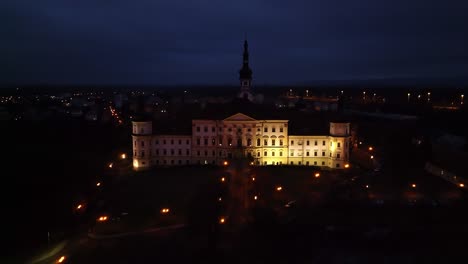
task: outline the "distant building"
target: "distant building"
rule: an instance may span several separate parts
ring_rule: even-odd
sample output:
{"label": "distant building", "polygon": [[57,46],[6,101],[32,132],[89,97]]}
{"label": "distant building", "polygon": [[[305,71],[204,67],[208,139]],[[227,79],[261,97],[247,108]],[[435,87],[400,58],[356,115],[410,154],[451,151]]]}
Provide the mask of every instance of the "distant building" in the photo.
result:
{"label": "distant building", "polygon": [[254,165],[290,165],[317,166],[341,169],[349,162],[350,134],[350,124],[345,122],[341,123],[330,122],[329,133],[322,135],[288,135],[288,120],[258,120],[241,113],[238,113],[222,120],[192,120],[191,134],[172,135],[168,134],[153,134],[153,121],[132,121],[133,166],[135,170],[141,170],[156,166],[172,166],[194,164],[208,164],[221,165],[226,161],[239,155],[251,158]]}

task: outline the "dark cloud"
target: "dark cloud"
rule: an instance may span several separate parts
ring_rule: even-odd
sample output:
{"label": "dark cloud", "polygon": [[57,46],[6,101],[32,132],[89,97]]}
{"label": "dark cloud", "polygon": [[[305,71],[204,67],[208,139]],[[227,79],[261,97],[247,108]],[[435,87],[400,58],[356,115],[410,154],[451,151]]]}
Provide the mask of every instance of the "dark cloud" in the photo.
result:
{"label": "dark cloud", "polygon": [[240,66],[244,32],[250,41],[251,60],[255,81],[261,83],[292,84],[326,80],[411,77],[425,79],[436,77],[451,77],[468,76],[468,15],[468,4],[464,1],[406,0],[382,1],[363,0],[349,1],[330,0],[300,1],[260,0],[218,1],[147,0],[131,1],[117,0],[111,1],[7,0],[0,3],[1,42],[0,83],[23,84],[47,83],[58,84],[231,84],[237,83],[237,71]]}

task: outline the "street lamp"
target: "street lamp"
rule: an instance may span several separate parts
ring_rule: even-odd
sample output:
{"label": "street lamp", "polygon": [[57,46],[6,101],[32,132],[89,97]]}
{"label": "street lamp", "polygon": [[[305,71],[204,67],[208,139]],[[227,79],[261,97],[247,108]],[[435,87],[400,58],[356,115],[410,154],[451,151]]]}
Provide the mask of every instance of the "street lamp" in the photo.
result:
{"label": "street lamp", "polygon": [[99,222],[104,222],[108,220],[108,217],[106,216],[101,216],[96,220]]}
{"label": "street lamp", "polygon": [[122,155],[121,153],[121,158],[124,159],[126,159],[126,154],[124,152]]}
{"label": "street lamp", "polygon": [[371,146],[367,149],[370,151],[374,150],[373,149],[373,147]]}
{"label": "street lamp", "polygon": [[278,191],[281,191],[282,190],[282,186],[280,186],[276,187],[277,192]]}
{"label": "street lamp", "polygon": [[345,164],[344,166],[345,168],[349,168],[351,166],[349,164]]}
{"label": "street lamp", "polygon": [[254,196],[254,200],[257,200],[259,198],[256,196]]}
{"label": "street lamp", "polygon": [[371,154],[370,159],[373,159],[375,157],[372,155]]}
{"label": "street lamp", "polygon": [[224,224],[226,221],[227,220],[223,217],[222,216],[219,220],[220,225],[221,224]]}
{"label": "street lamp", "polygon": [[97,182],[96,185],[98,187],[102,186],[101,185],[101,182]]}
{"label": "street lamp", "polygon": [[162,214],[166,214],[169,213],[169,208],[162,208],[161,211]]}
{"label": "street lamp", "polygon": [[228,164],[228,161],[224,161],[223,164],[225,166],[229,165]]}
{"label": "street lamp", "polygon": [[412,188],[416,188],[416,184],[413,183],[411,186]]}
{"label": "street lamp", "polygon": [[462,183],[461,184],[460,182],[459,187],[464,188],[465,185]]}
{"label": "street lamp", "polygon": [[66,257],[67,256],[62,256],[55,262],[58,263],[63,263],[65,261]]}
{"label": "street lamp", "polygon": [[316,172],[318,173],[315,173],[314,177],[315,175],[315,178],[319,178],[320,177],[320,173]]}
{"label": "street lamp", "polygon": [[107,166],[110,168],[114,167],[113,166],[113,163],[111,163]]}
{"label": "street lamp", "polygon": [[225,177],[222,177],[221,180],[221,182],[225,182],[226,178],[225,180]]}

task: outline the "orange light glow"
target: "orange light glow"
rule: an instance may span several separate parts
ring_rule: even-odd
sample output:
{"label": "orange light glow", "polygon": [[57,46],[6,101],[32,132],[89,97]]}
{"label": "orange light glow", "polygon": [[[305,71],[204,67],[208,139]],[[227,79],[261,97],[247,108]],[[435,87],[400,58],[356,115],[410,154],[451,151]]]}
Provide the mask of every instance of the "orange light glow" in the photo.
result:
{"label": "orange light glow", "polygon": [[256,180],[255,177],[252,177],[252,181],[255,181]]}
{"label": "orange light glow", "polygon": [[124,159],[126,159],[126,154],[124,152],[122,155],[121,153],[121,158]]}
{"label": "orange light glow", "polygon": [[96,184],[97,187],[101,186],[101,184],[102,183],[98,182]]}
{"label": "orange light glow", "polygon": [[416,188],[416,184],[412,184],[411,186],[412,188]]}
{"label": "orange light glow", "polygon": [[106,216],[100,216],[98,219],[99,222],[104,222],[108,220],[108,217]]}
{"label": "orange light glow", "polygon": [[161,211],[162,214],[166,214],[169,213],[169,208],[162,208]]}
{"label": "orange light glow", "polygon": [[227,166],[228,164],[227,160],[226,162],[225,160],[223,163],[224,166]]}
{"label": "orange light glow", "polygon": [[463,188],[465,186],[462,182],[461,184],[460,182],[459,187]]}
{"label": "orange light glow", "polygon": [[320,173],[315,173],[314,177],[315,175],[315,179],[316,178],[320,177]]}
{"label": "orange light glow", "polygon": [[254,196],[254,200],[257,200],[259,198],[256,196]]}
{"label": "orange light glow", "polygon": [[82,208],[82,204],[80,204],[75,208],[78,210]]}
{"label": "orange light glow", "polygon": [[351,166],[349,164],[345,164],[344,166],[345,168],[349,168]]}
{"label": "orange light glow", "polygon": [[65,261],[66,257],[65,256],[61,256],[57,261],[57,263],[63,263]]}
{"label": "orange light glow", "polygon": [[280,186],[276,187],[277,192],[278,191],[281,191],[283,188]]}
{"label": "orange light glow", "polygon": [[375,157],[372,155],[369,157],[372,159]]}
{"label": "orange light glow", "polygon": [[225,182],[225,177],[222,177],[221,180],[221,182]]}
{"label": "orange light glow", "polygon": [[224,224],[226,221],[227,220],[223,217],[222,216],[219,220],[220,225],[221,224]]}
{"label": "orange light glow", "polygon": [[107,166],[110,168],[114,167],[113,166],[113,163],[111,163]]}
{"label": "orange light glow", "polygon": [[370,151],[374,150],[372,149],[374,148],[370,146],[368,149]]}

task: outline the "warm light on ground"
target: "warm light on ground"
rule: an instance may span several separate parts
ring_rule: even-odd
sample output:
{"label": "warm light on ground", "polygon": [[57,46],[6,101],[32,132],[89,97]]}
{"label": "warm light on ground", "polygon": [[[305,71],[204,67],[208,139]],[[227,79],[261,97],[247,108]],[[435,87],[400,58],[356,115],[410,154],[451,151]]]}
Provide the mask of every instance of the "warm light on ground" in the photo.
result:
{"label": "warm light on ground", "polygon": [[100,222],[104,222],[108,220],[108,217],[106,216],[100,216],[97,220]]}
{"label": "warm light on ground", "polygon": [[65,256],[61,256],[57,261],[57,263],[63,263],[65,261],[66,257]]}
{"label": "warm light on ground", "polygon": [[169,213],[169,208],[162,208],[161,211],[162,214],[166,214]]}

